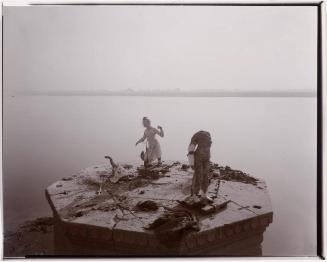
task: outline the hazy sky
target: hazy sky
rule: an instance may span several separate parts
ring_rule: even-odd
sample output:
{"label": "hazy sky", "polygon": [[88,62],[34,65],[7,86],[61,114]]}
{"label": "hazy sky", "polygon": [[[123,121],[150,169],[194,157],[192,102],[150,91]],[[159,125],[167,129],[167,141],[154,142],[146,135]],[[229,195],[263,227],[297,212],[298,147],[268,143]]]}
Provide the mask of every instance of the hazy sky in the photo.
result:
{"label": "hazy sky", "polygon": [[218,6],[42,6],[30,7],[4,7],[4,93],[13,93],[33,91],[122,90],[130,88],[137,90],[179,89],[186,90],[208,89],[223,90],[303,90],[314,91],[316,87],[316,21],[317,7],[268,6],[264,7]]}

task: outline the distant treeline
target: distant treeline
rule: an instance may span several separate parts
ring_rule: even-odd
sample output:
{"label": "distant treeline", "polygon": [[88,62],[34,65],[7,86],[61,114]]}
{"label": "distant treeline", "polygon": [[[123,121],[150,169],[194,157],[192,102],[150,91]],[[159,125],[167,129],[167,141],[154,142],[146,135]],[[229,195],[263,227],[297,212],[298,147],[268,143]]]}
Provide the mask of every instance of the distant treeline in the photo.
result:
{"label": "distant treeline", "polygon": [[177,91],[179,92],[173,91],[72,91],[44,92],[36,91],[27,93],[20,95],[31,95],[54,96],[136,96],[159,97],[317,97],[317,92],[301,91]]}

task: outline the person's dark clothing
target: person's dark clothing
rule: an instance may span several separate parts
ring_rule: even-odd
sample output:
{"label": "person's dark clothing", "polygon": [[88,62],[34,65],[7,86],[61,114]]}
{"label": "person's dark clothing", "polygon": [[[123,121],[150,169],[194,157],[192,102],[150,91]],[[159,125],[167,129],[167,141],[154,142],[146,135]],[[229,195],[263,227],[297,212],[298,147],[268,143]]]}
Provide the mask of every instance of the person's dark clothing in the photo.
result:
{"label": "person's dark clothing", "polygon": [[192,194],[198,194],[201,188],[206,193],[209,183],[208,177],[209,173],[210,154],[210,150],[212,142],[210,133],[206,131],[199,131],[193,135],[191,140],[191,144],[198,145],[194,153],[194,173],[192,183]]}

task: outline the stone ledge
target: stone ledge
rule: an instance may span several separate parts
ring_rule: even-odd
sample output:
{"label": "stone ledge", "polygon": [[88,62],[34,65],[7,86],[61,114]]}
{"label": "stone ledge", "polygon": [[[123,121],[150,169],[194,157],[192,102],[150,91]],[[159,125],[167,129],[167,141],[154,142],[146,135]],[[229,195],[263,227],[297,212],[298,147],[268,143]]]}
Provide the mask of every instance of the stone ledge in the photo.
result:
{"label": "stone ledge", "polygon": [[[219,185],[219,193],[215,205],[219,205],[219,201],[225,202],[228,198],[232,200],[225,209],[213,214],[203,214],[200,220],[200,231],[187,234],[175,247],[169,248],[160,241],[154,233],[143,228],[142,224],[149,223],[162,214],[162,210],[151,212],[127,213],[120,209],[111,211],[110,206],[98,209],[97,205],[104,203],[111,203],[115,192],[119,192],[118,199],[125,199],[131,207],[135,206],[140,197],[145,200],[155,200],[161,205],[173,207],[176,200],[185,198],[192,178],[185,170],[180,170],[180,164],[166,165],[164,175],[160,175],[153,183],[151,179],[143,185],[133,184],[133,189],[126,192],[122,190],[126,182],[110,185],[112,192],[96,197],[94,185],[87,185],[81,184],[80,176],[97,181],[98,174],[105,172],[101,166],[91,167],[79,174],[55,183],[45,190],[45,194],[54,214],[55,222],[55,243],[58,254],[73,255],[93,254],[104,255],[186,255],[195,254],[200,255],[211,254],[234,255],[238,252],[259,254],[261,250],[262,235],[266,228],[272,222],[273,216],[269,198],[264,181],[252,178],[248,181],[252,183],[232,181],[225,181],[216,183],[217,177],[210,183],[209,192],[215,192],[215,185]],[[81,214],[75,217],[69,215],[72,207]],[[236,176],[241,176],[240,170]],[[130,174],[134,172],[131,167]],[[116,221],[117,216],[121,217]]]}

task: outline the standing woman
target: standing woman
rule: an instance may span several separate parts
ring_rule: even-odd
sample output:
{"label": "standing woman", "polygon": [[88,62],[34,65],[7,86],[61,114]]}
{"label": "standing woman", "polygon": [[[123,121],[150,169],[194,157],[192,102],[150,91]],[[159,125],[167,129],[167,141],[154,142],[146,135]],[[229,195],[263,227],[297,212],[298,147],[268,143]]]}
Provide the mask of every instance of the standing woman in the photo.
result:
{"label": "standing woman", "polygon": [[143,126],[147,129],[145,129],[143,137],[139,139],[136,143],[136,147],[139,143],[146,141],[144,140],[147,140],[146,150],[145,154],[142,152],[141,156],[144,161],[144,165],[146,166],[153,161],[157,159],[158,160],[158,164],[161,164],[161,150],[160,145],[158,141],[155,136],[158,135],[161,137],[164,137],[164,133],[162,127],[158,125],[157,129],[151,126],[151,121],[147,117],[143,117]]}

